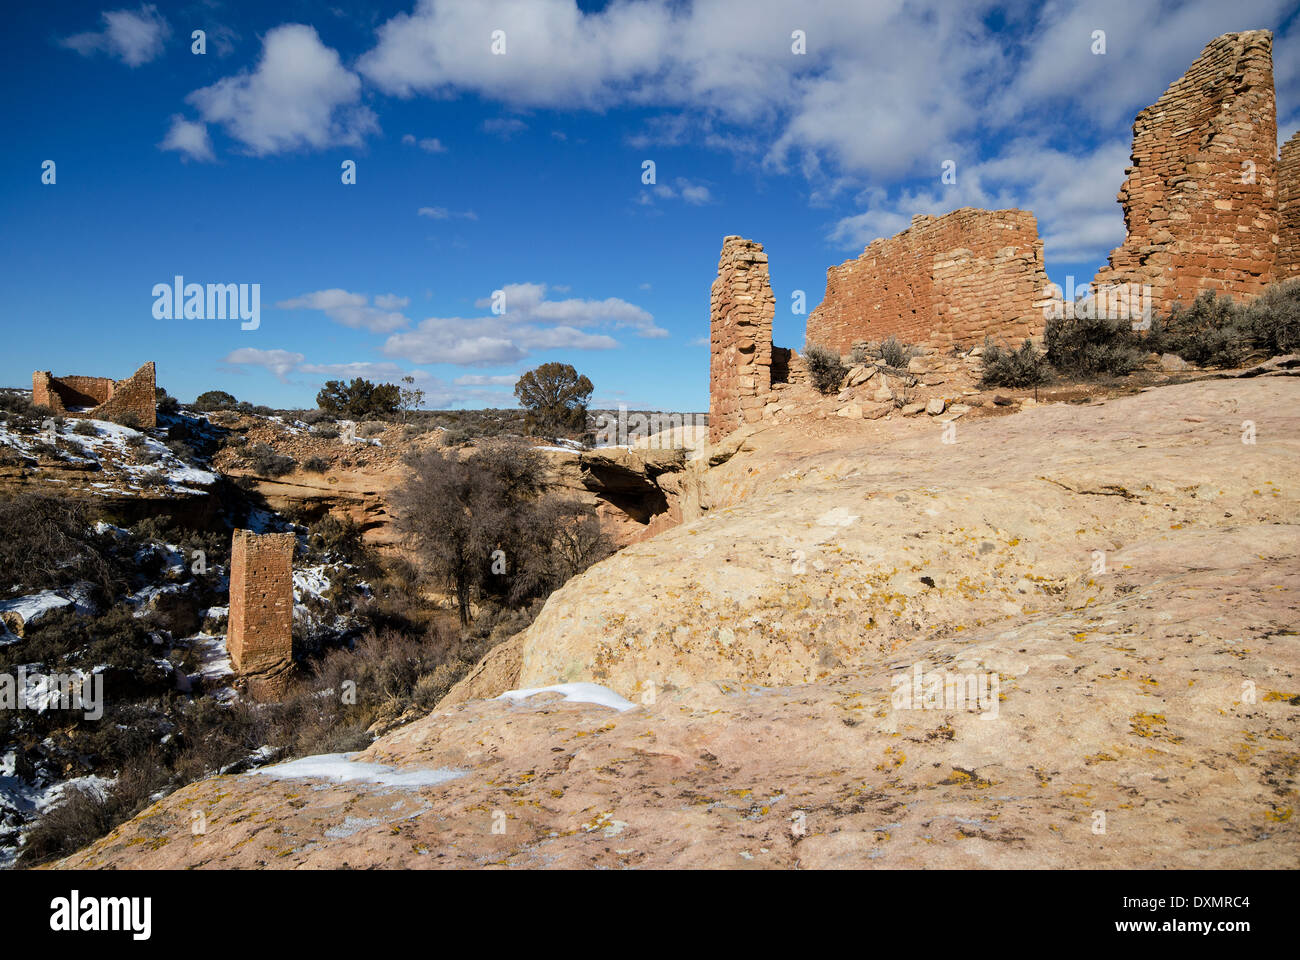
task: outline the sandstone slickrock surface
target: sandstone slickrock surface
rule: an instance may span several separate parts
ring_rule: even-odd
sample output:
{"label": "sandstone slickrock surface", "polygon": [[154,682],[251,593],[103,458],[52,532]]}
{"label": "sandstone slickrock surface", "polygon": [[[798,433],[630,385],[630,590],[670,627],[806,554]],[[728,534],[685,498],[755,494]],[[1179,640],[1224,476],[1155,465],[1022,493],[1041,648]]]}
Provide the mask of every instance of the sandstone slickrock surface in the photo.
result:
{"label": "sandstone slickrock surface", "polygon": [[[540,695],[527,702],[464,698],[380,739],[358,758],[409,772],[449,768],[464,775],[432,787],[225,775],[189,785],[62,864],[66,867],[608,866],[835,867],[1294,867],[1300,855],[1296,783],[1300,729],[1298,395],[1296,379],[1269,373],[1247,379],[1201,380],[1089,405],[1041,404],[1017,415],[956,423],[955,443],[942,443],[943,425],[926,417],[862,422],[831,416],[814,435],[801,423],[749,428],[705,479],[711,509],[652,540],[630,547],[559,590],[530,629],[488,657],[466,683],[480,699],[511,689],[578,680],[604,684],[637,705],[627,712]],[[891,679],[911,675],[915,668],[997,678],[995,711],[897,708]],[[1242,443],[1244,421],[1254,424],[1256,443]],[[190,832],[201,810],[207,833]]]}

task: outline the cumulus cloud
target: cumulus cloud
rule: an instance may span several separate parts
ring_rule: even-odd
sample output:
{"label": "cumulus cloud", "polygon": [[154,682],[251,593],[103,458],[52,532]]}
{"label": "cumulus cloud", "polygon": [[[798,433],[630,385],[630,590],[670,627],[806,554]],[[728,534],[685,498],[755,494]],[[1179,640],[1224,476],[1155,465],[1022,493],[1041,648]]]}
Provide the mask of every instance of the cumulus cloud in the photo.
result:
{"label": "cumulus cloud", "polygon": [[182,115],[172,115],[171,125],[164,139],[159,145],[159,149],[176,151],[191,159],[202,161],[211,161],[215,159],[211,143],[206,126],[201,123],[186,120]]}
{"label": "cumulus cloud", "polygon": [[[619,298],[548,300],[544,284],[520,283],[501,287],[505,313],[474,317],[435,317],[422,320],[415,330],[393,334],[384,345],[383,353],[417,363],[446,363],[468,366],[513,365],[536,351],[563,349],[603,350],[616,348],[619,342],[611,335],[593,330],[631,330],[641,337],[655,338],[668,336],[645,310]],[[475,305],[485,309],[493,304],[493,297],[478,300]]]}
{"label": "cumulus cloud", "polygon": [[296,369],[306,358],[303,354],[280,349],[264,350],[256,348],[240,348],[229,353],[223,359],[224,363],[237,366],[256,366],[264,368],[283,381],[287,379],[287,374]]}
{"label": "cumulus cloud", "polygon": [[[810,205],[837,210],[836,243],[906,226],[914,212],[944,212],[967,200],[937,188],[941,163],[954,158],[966,170],[987,162],[986,182],[961,187],[1004,204],[1032,208],[1047,226],[1048,250],[1071,256],[1101,255],[1120,221],[1115,196],[1127,161],[1115,159],[1114,142],[1127,140],[1132,117],[1182,74],[1209,39],[1222,32],[1272,25],[1288,27],[1274,40],[1279,104],[1300,103],[1300,58],[1290,54],[1300,42],[1300,18],[1288,16],[1294,0],[1156,0],[1155,6],[1115,0],[1036,4],[971,0],[882,0],[873,3],[805,4],[794,15],[787,0],[716,0],[685,5],[627,1],[587,12],[572,0],[483,0],[470,4],[423,0],[379,26],[376,45],[358,60],[357,70],[381,90],[400,97],[472,95],[516,110],[651,107],[661,110],[624,139],[635,149],[699,145],[775,171],[799,173],[808,180]],[[1029,177],[995,177],[999,162],[1027,158],[1008,146],[1033,131],[1045,148]],[[648,206],[674,195],[696,204],[710,199],[671,183],[637,198]],[[491,56],[489,40],[494,29],[506,29],[508,54]],[[1077,184],[1042,168],[1047,160],[1082,175]],[[509,117],[484,127],[505,136],[524,123]],[[1287,131],[1300,123],[1300,112],[1285,106],[1278,117]],[[792,53],[790,31],[806,33],[807,55]],[[1093,55],[1093,31],[1106,30],[1107,54]],[[868,187],[884,190],[885,201],[871,193],[854,205]],[[924,207],[910,210],[908,189]]]}
{"label": "cumulus cloud", "polygon": [[379,130],[375,114],[361,103],[361,79],[342,65],[338,52],[324,45],[313,27],[290,23],[269,31],[264,38],[262,56],[254,70],[241,72],[191,93],[186,100],[199,110],[205,122],[218,125],[255,155],[267,155],[302,149],[316,149],[361,143],[365,136]]}
{"label": "cumulus cloud", "polygon": [[86,57],[101,51],[133,68],[151,61],[163,53],[165,40],[172,34],[169,24],[153,4],[144,4],[137,11],[121,10],[103,12],[100,17],[104,25],[102,30],[76,34],[63,39],[60,44]]}
{"label": "cumulus cloud", "polygon": [[417,139],[413,134],[407,134],[402,137],[402,143],[408,145],[413,145],[417,146],[422,150],[428,153],[445,153],[449,149],[437,138],[423,138]]}
{"label": "cumulus cloud", "polygon": [[370,304],[365,294],[353,293],[337,287],[305,294],[276,303],[277,308],[289,310],[300,309],[317,310],[323,312],[333,321],[350,328],[367,330],[374,333],[387,333],[409,326],[410,320],[399,311],[409,303],[409,299],[392,294],[379,295]]}

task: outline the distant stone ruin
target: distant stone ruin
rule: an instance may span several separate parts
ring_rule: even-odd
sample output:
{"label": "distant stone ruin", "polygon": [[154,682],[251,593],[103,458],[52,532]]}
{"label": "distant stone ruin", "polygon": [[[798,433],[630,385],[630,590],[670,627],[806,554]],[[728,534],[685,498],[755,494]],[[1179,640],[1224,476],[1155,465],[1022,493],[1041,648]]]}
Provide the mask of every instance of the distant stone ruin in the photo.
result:
{"label": "distant stone ruin", "polygon": [[48,371],[34,371],[33,376],[32,400],[35,405],[47,407],[58,415],[113,421],[121,421],[132,415],[141,428],[151,429],[157,426],[155,363],[147,362],[130,377],[120,381],[100,377],[78,376],[55,377]]}
{"label": "distant stone ruin", "polygon": [[874,240],[859,257],[828,269],[826,296],[808,320],[806,341],[847,354],[855,343],[877,341],[893,336],[905,342],[943,349],[980,345],[987,336],[1016,347],[1026,338],[1042,336],[1045,304],[1051,303],[1042,244],[1033,214],[1015,209],[992,211],[964,207],[940,217],[915,216],[909,228],[891,238]]}
{"label": "distant stone ruin", "polygon": [[293,670],[292,647],[293,601],[292,561],[296,541],[293,533],[256,534],[248,530],[236,529],[232,537],[227,646],[234,672],[247,680],[250,696],[262,700],[279,698],[287,687]]}
{"label": "distant stone ruin", "polygon": [[1295,245],[1294,233],[1280,244],[1277,135],[1270,31],[1259,30],[1221,36],[1210,42],[1185,74],[1135,119],[1131,165],[1117,197],[1123,207],[1128,237],[1094,278],[1094,285],[1150,284],[1155,311],[1166,312],[1176,300],[1189,304],[1201,291],[1214,290],[1238,298],[1255,296],[1278,277],[1275,268],[1280,245]]}
{"label": "distant stone ruin", "polygon": [[1300,132],[1296,132],[1282,147],[1278,167],[1279,243],[1274,272],[1277,281],[1300,277]]}

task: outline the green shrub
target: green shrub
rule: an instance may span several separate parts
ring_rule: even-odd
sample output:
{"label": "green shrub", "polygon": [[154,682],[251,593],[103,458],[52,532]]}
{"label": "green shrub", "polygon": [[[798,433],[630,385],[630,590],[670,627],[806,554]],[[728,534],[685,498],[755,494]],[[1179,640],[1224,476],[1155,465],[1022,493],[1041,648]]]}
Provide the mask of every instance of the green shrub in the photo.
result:
{"label": "green shrub", "polygon": [[1176,302],[1166,318],[1154,318],[1144,342],[1146,349],[1161,353],[1174,353],[1194,365],[1211,367],[1230,367],[1238,365],[1251,349],[1251,336],[1242,311],[1228,296],[1219,296],[1213,291],[1203,291],[1189,307]]}
{"label": "green shrub", "polygon": [[1300,350],[1300,277],[1268,286],[1262,295],[1250,303],[1244,310],[1243,320],[1253,345],[1271,356]]}
{"label": "green shrub", "polygon": [[92,421],[85,419],[77,419],[72,428],[72,432],[77,435],[90,437],[94,437],[98,435],[98,430]]}
{"label": "green shrub", "polygon": [[1140,367],[1145,360],[1145,353],[1132,329],[1131,320],[1084,316],[1051,318],[1047,322],[1044,335],[1047,361],[1058,371],[1078,376],[1123,376]]}
{"label": "green shrub", "polygon": [[1025,388],[1039,385],[1047,379],[1044,358],[1034,347],[1031,341],[1026,339],[1017,350],[1005,350],[990,340],[986,340],[982,356],[981,385],[987,387]]}
{"label": "green shrub", "polygon": [[848,371],[839,354],[831,349],[814,344],[810,344],[805,347],[804,357],[814,387],[822,394],[828,394],[836,392]]}
{"label": "green shrub", "polygon": [[217,390],[211,390],[200,394],[196,399],[192,408],[200,412],[208,412],[231,409],[237,404],[236,398],[228,392]]}

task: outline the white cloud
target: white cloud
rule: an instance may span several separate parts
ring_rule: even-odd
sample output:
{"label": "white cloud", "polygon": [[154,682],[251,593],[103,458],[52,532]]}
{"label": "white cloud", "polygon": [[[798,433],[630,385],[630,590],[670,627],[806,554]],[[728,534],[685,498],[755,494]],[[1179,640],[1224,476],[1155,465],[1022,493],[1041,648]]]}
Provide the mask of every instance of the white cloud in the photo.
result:
{"label": "white cloud", "polygon": [[305,360],[304,354],[279,349],[265,350],[254,348],[241,348],[233,351],[223,358],[223,362],[234,365],[245,366],[259,366],[266,369],[282,380]]}
{"label": "white cloud", "polygon": [[457,386],[507,386],[513,388],[519,379],[519,374],[508,374],[506,375],[466,375],[458,377],[452,382]]}
{"label": "white cloud", "polygon": [[182,115],[176,114],[171,117],[171,125],[164,139],[159,145],[160,149],[177,151],[189,158],[202,161],[210,161],[215,160],[211,143],[206,126],[201,123],[186,120]]}
{"label": "white cloud", "polygon": [[426,138],[418,139],[412,134],[407,133],[402,138],[402,143],[406,145],[416,145],[422,150],[429,153],[443,153],[448,152],[448,148],[437,138]]}
{"label": "white cloud", "polygon": [[[906,228],[913,213],[941,213],[967,202],[1029,208],[1040,218],[1052,259],[1100,257],[1121,238],[1122,221],[1115,197],[1126,163],[1116,159],[1116,143],[1127,145],[1132,118],[1181,75],[1209,40],[1222,32],[1288,24],[1273,44],[1280,123],[1287,132],[1300,122],[1300,19],[1290,15],[1295,0],[1158,0],[1150,5],[1123,0],[1007,4],[988,0],[879,0],[871,3],[807,4],[794,9],[784,0],[703,0],[690,4],[624,2],[586,13],[572,0],[483,0],[473,3],[419,2],[379,27],[376,46],[358,60],[358,71],[384,91],[401,97],[469,94],[514,110],[650,107],[660,111],[624,139],[635,150],[700,145],[773,170],[800,172],[809,182],[809,205],[836,210],[835,243],[853,243]],[[638,195],[635,202],[651,207],[661,198],[710,203],[708,192],[666,183]],[[957,160],[963,176],[983,174],[954,191],[939,190],[939,168],[946,159]],[[490,55],[490,34],[499,27],[507,32],[507,55]],[[792,55],[789,37],[795,27],[807,33],[807,55]],[[1107,53],[1092,55],[1092,33],[1106,30]],[[1027,153],[1021,141],[1032,134],[1043,146]],[[850,205],[869,186],[884,192]],[[1008,169],[1013,160],[1031,164],[1019,176]]]}
{"label": "white cloud", "polygon": [[122,10],[102,12],[101,17],[105,27],[100,31],[76,34],[60,41],[61,45],[85,56],[98,52],[103,52],[118,59],[133,68],[152,61],[163,52],[165,40],[171,35],[171,27],[153,4],[144,4],[138,11]]}
{"label": "white cloud", "polygon": [[379,129],[374,113],[360,103],[361,79],[343,66],[337,52],[323,45],[313,27],[290,23],[268,31],[264,39],[262,55],[255,70],[241,72],[190,94],[186,100],[198,108],[205,122],[221,125],[230,136],[244,144],[253,155],[275,154],[300,149],[316,149],[361,143],[365,136]]}
{"label": "white cloud", "polygon": [[[655,324],[649,312],[618,298],[546,300],[546,285],[523,283],[503,286],[505,314],[466,318],[462,317],[429,318],[420,322],[415,330],[394,334],[385,342],[383,353],[418,363],[446,363],[469,366],[491,366],[517,363],[536,351],[563,349],[603,350],[616,348],[619,342],[606,333],[590,332],[594,329],[630,329],[642,337],[655,338],[669,335]],[[483,297],[475,306],[488,307],[493,299]]]}
{"label": "white cloud", "polygon": [[443,207],[420,207],[417,211],[418,216],[425,217],[436,220],[445,220],[455,218],[461,218],[473,221],[478,219],[477,215],[472,209],[461,212],[455,212]]}
{"label": "white cloud", "polygon": [[1100,258],[1125,239],[1121,208],[1114,199],[1128,162],[1128,142],[1116,139],[1089,151],[1075,151],[1023,137],[1004,144],[1000,155],[990,160],[957,166],[957,184],[948,186],[937,183],[930,189],[906,189],[890,194],[881,187],[864,191],[857,198],[865,211],[838,220],[827,237],[833,244],[858,250],[876,238],[891,236],[909,227],[913,214],[938,216],[967,205],[989,209],[1018,207],[1035,213],[1048,260],[1074,262]]}
{"label": "white cloud", "polygon": [[700,183],[695,183],[685,178],[678,177],[670,182],[651,186],[648,191],[643,191],[638,195],[637,202],[642,205],[652,205],[654,196],[666,200],[679,199],[690,205],[704,205],[714,201],[708,187]]}
{"label": "white cloud", "polygon": [[364,329],[376,333],[387,333],[409,326],[410,320],[398,311],[409,303],[409,299],[390,294],[376,296],[373,306],[369,304],[364,294],[350,292],[337,288],[333,288],[304,294],[275,304],[280,309],[309,309],[322,311],[332,320],[344,326],[356,329]]}

